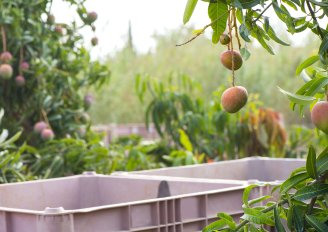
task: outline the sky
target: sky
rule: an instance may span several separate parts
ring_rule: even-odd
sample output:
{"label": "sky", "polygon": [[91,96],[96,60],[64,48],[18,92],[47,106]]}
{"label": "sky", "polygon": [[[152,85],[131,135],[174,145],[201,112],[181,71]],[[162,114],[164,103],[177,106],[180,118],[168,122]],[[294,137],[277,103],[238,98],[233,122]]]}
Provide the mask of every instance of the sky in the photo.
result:
{"label": "sky", "polygon": [[[150,48],[155,46],[152,36],[154,32],[163,33],[167,30],[177,28],[183,25],[182,20],[186,0],[172,0],[158,1],[150,0],[126,0],[122,1],[116,0],[90,0],[86,2],[86,7],[88,11],[94,11],[98,13],[98,18],[95,24],[97,28],[95,34],[99,39],[99,45],[96,51],[102,55],[111,54],[123,46],[126,40],[129,22],[131,21],[134,44],[139,52],[147,52]],[[67,4],[57,0],[52,7],[52,11],[56,18],[57,23],[71,21],[73,11],[69,9]],[[207,4],[200,1],[189,24],[187,25],[198,25],[202,27],[210,22],[207,16]],[[82,32],[86,38],[91,38],[93,34],[90,29]]]}
{"label": "sky", "polygon": [[[154,32],[161,33],[171,29],[181,28],[183,26],[182,19],[185,6],[187,0],[167,0],[163,1],[155,0],[87,0],[86,5],[87,11],[94,11],[98,13],[98,18],[95,24],[97,29],[95,33],[88,29],[81,31],[86,40],[86,46],[91,47],[90,41],[93,36],[97,36],[99,40],[99,45],[92,49],[92,55],[100,58],[108,55],[112,55],[124,45],[127,39],[129,21],[131,20],[133,40],[135,46],[138,52],[146,52],[156,45],[152,37]],[[210,22],[207,16],[207,9],[208,3],[199,1],[193,15],[187,25],[197,28],[201,28]],[[73,10],[69,8],[67,4],[60,0],[55,0],[52,8],[52,12],[55,16],[58,23],[71,21],[74,14]],[[306,34],[293,36],[294,43],[300,43]],[[273,13],[268,11],[268,15]]]}

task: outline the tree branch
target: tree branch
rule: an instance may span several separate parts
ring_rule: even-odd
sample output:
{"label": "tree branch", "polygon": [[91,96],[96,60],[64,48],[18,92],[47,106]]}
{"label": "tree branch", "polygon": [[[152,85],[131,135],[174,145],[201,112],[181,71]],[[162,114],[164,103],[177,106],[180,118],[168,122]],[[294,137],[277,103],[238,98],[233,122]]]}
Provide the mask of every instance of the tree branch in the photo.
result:
{"label": "tree branch", "polygon": [[223,14],[209,24],[205,25],[200,32],[199,32],[193,37],[187,41],[181,44],[177,44],[176,46],[182,46],[189,43],[195,39],[202,34],[203,34],[203,33],[207,28],[211,26],[215,23],[225,15],[231,11],[229,10]]}
{"label": "tree branch", "polygon": [[317,29],[320,37],[323,41],[324,35],[321,29],[316,17],[314,12],[311,6],[311,5],[308,0],[305,0],[307,4],[307,6],[309,10],[313,20],[317,26]]}
{"label": "tree branch", "polygon": [[254,23],[259,20],[264,13],[272,6],[272,1],[260,14],[253,22]]}

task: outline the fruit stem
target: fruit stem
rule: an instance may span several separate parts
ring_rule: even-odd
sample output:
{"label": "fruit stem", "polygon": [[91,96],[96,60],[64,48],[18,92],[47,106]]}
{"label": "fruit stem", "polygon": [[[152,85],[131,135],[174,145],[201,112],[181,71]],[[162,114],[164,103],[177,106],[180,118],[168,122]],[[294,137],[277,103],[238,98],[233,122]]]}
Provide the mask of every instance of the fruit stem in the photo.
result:
{"label": "fruit stem", "polygon": [[52,129],[47,116],[47,114],[42,108],[41,113],[43,117],[45,122],[46,122],[48,126],[52,131]]}
{"label": "fruit stem", "polygon": [[230,9],[224,13],[214,20],[210,23],[206,25],[194,36],[187,41],[180,44],[176,44],[176,46],[181,46],[185,45],[189,43],[195,39],[202,34],[203,34],[206,29],[214,24],[224,16],[230,12],[232,10]]}
{"label": "fruit stem", "polygon": [[234,8],[232,9],[233,19],[233,24],[235,25],[233,25],[235,32],[235,36],[237,40],[239,49],[241,48],[241,44],[240,39],[238,33],[237,22],[236,17],[236,13]]}
{"label": "fruit stem", "polygon": [[5,30],[3,25],[1,25],[1,30],[2,40],[3,50],[4,52],[7,51],[6,39],[6,35]]}
{"label": "fruit stem", "polygon": [[228,18],[229,35],[231,39],[230,41],[230,45],[229,50],[231,51],[232,59],[232,86],[235,86],[235,82],[234,65],[234,58],[233,47],[232,30],[232,21],[234,9],[232,8],[230,8],[230,12]]}

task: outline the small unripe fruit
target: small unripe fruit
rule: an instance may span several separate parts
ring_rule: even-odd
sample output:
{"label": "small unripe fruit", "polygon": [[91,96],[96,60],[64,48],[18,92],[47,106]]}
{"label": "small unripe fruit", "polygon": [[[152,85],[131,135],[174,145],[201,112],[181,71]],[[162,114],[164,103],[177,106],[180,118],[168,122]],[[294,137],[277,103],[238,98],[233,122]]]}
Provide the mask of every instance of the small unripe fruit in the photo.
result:
{"label": "small unripe fruit", "polygon": [[9,79],[11,78],[13,74],[13,70],[11,66],[12,65],[6,64],[1,64],[0,67],[0,77],[4,79]]}
{"label": "small unripe fruit", "polygon": [[29,63],[25,61],[20,64],[20,69],[23,71],[25,71],[29,69]]}
{"label": "small unripe fruit", "polygon": [[316,103],[312,109],[311,114],[311,119],[314,125],[320,130],[327,134],[328,134],[328,101],[320,101]]}
{"label": "small unripe fruit", "polygon": [[91,40],[91,44],[94,46],[98,45],[98,38],[97,37],[93,37]]}
{"label": "small unripe fruit", "polygon": [[60,35],[63,35],[63,30],[62,26],[58,25],[56,25],[55,28],[55,32]]}
{"label": "small unripe fruit", "polygon": [[247,90],[244,87],[240,86],[235,86],[227,89],[223,92],[221,99],[221,103],[224,109],[229,113],[235,113],[239,111],[242,107],[244,107],[247,102],[248,96]]}
{"label": "small unripe fruit", "polygon": [[87,20],[89,23],[93,23],[98,17],[97,13],[93,11],[94,12],[88,12],[87,16]]}
{"label": "small unripe fruit", "polygon": [[16,85],[20,87],[25,85],[25,81],[26,82],[24,77],[20,75],[18,76],[16,76],[15,81]]}
{"label": "small unripe fruit", "polygon": [[88,108],[92,105],[93,101],[94,100],[92,95],[91,94],[87,94],[84,98],[84,103],[86,108]]}
{"label": "small unripe fruit", "polygon": [[55,23],[55,16],[51,14],[49,14],[47,18],[47,23],[51,25]]}
{"label": "small unripe fruit", "polygon": [[96,29],[95,25],[91,25],[92,32],[93,31],[97,30]]}
{"label": "small unripe fruit", "polygon": [[52,130],[47,128],[47,129],[42,130],[41,134],[41,138],[44,140],[52,140],[54,138],[54,134]]}
{"label": "small unripe fruit", "polygon": [[[229,50],[222,53],[220,59],[221,59],[221,63],[227,68],[231,70],[238,70],[242,65],[243,61],[241,56],[239,52],[235,51],[231,51]],[[232,60],[234,60],[234,66],[233,68]]]}
{"label": "small unripe fruit", "polygon": [[0,61],[3,63],[9,63],[12,59],[12,54],[10,52],[6,51],[6,52],[1,53],[0,57]]}
{"label": "small unripe fruit", "polygon": [[37,122],[34,126],[34,128],[33,128],[35,133],[41,134],[42,131],[48,127],[49,126],[45,123],[47,122],[41,121]]}
{"label": "small unripe fruit", "polygon": [[231,40],[229,35],[225,34],[222,34],[220,37],[220,42],[222,45],[226,45],[230,43],[230,39]]}

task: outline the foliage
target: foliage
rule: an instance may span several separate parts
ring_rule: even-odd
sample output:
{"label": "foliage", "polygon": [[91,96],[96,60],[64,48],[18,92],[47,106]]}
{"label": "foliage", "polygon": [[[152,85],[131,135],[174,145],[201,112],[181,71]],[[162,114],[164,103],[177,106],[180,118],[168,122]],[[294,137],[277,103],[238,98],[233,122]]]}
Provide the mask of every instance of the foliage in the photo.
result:
{"label": "foliage", "polygon": [[[248,2],[246,1],[233,0],[224,2],[218,1],[210,1],[208,4],[208,15],[212,22],[207,26],[211,26],[213,30],[212,43],[218,43],[218,38],[225,30],[227,23],[229,27],[227,29],[230,34],[234,30],[239,49],[243,51],[247,50],[247,46],[242,47],[239,36],[246,42],[251,42],[250,37],[255,38],[269,53],[274,54],[273,48],[267,42],[271,40],[282,45],[289,45],[278,37],[274,30],[270,25],[270,18],[264,15],[268,9],[272,8],[280,21],[286,25],[288,32],[292,34],[301,32],[307,29],[309,29],[321,39],[321,43],[319,47],[318,55],[310,57],[298,66],[296,70],[296,75],[303,74],[303,78],[306,83],[294,94],[284,90],[280,89],[291,101],[291,107],[294,111],[296,105],[299,105],[301,113],[305,105],[314,104],[316,100],[325,99],[328,83],[328,76],[327,72],[328,62],[328,30],[320,24],[321,20],[325,21],[328,17],[327,3],[323,1],[302,0],[300,1],[286,0],[279,3],[275,0],[271,1],[264,1],[256,0]],[[197,2],[194,0],[189,0],[186,6],[185,12],[190,18]],[[206,26],[195,37],[199,36],[208,27]],[[291,11],[299,15],[296,17],[292,16]],[[190,1],[196,3],[191,7]],[[241,26],[237,27],[237,19]],[[225,26],[215,26],[219,23]],[[259,7],[263,9],[258,13]],[[184,19],[184,24],[188,21]],[[231,50],[233,43],[231,43]]]}
{"label": "foliage", "polygon": [[306,158],[307,151],[310,144],[318,149],[324,149],[327,143],[327,137],[321,133],[320,134],[315,131],[315,130],[307,128],[303,126],[299,126],[295,125],[290,128],[289,133],[287,146],[286,151],[286,156],[292,158]]}
{"label": "foliage", "polygon": [[143,144],[141,137],[134,135],[129,136],[120,138],[112,143],[109,148],[109,154],[113,163],[113,167],[118,171],[129,171],[149,169],[163,167],[166,165],[161,162],[161,157],[157,154],[162,154],[167,152],[169,148],[165,144],[161,143],[149,143]]}
{"label": "foliage", "polygon": [[[302,74],[303,79],[306,83],[294,94],[284,90],[279,90],[289,98],[293,111],[297,104],[302,114],[304,106],[310,105],[321,99],[328,97],[328,83],[327,79],[328,61],[328,31],[318,21],[322,19],[326,20],[328,15],[328,4],[324,1],[303,0],[297,1],[292,0],[276,1],[262,1],[258,0],[248,1],[233,0],[225,2],[209,1],[208,13],[213,31],[212,43],[217,43],[217,37],[224,33],[224,28],[213,27],[220,19],[224,25],[228,24],[229,34],[233,29],[240,49],[246,49],[241,47],[239,36],[246,42],[250,42],[250,36],[256,39],[269,53],[274,54],[272,47],[267,43],[270,39],[283,45],[288,45],[278,37],[270,25],[269,18],[264,15],[269,8],[273,8],[275,13],[291,34],[300,32],[309,29],[320,37],[321,41],[317,56],[311,56],[298,66],[296,70],[296,75]],[[241,222],[238,226],[231,217],[223,213],[218,214],[219,220],[205,227],[203,231],[237,231],[241,230],[248,231],[266,231],[264,226],[275,226],[277,231],[287,231],[282,220],[286,222],[290,231],[327,231],[327,197],[328,191],[327,182],[328,166],[327,168],[328,146],[317,157],[314,147],[310,146],[307,157],[306,167],[295,170],[291,175],[280,187],[280,202],[267,202],[265,206],[261,205],[250,206],[251,204],[265,201],[269,198],[265,196],[248,202],[249,193],[254,186],[246,188],[243,199],[244,214],[241,218]],[[198,0],[189,0],[185,10],[190,18]],[[224,8],[228,10],[229,17],[223,17],[223,13],[217,15],[213,19],[212,9],[214,5],[217,13]],[[298,13],[297,18],[290,13],[291,9]],[[239,29],[236,24],[237,18],[240,24]],[[190,2],[194,2],[194,7],[190,7]],[[327,136],[323,141],[327,146]],[[261,8],[260,12],[256,11]]]}
{"label": "foliage", "polygon": [[[83,38],[79,32],[81,28],[87,27],[95,29],[93,22],[88,19],[88,13],[83,1],[68,0],[64,2],[75,8],[82,24],[76,21],[66,24],[56,22],[55,16],[51,12],[52,0],[30,1],[13,0],[9,1],[1,1],[0,28],[2,36],[2,43],[1,50],[10,52],[14,58],[9,62],[13,70],[13,76],[9,79],[1,78],[0,91],[0,103],[6,113],[3,121],[6,128],[13,132],[23,129],[23,133],[20,139],[21,142],[27,140],[30,144],[37,145],[41,142],[40,137],[32,133],[34,124],[38,121],[45,121],[54,132],[57,138],[64,138],[68,134],[73,135],[80,127],[89,123],[88,115],[84,114],[87,108],[84,101],[82,90],[91,86],[99,87],[108,80],[109,73],[107,67],[102,65],[97,61],[91,61],[89,53],[83,45]],[[16,78],[19,74],[26,81],[22,84],[18,84]],[[25,63],[25,68],[20,64]]]}
{"label": "foliage", "polygon": [[[111,84],[94,93],[95,101],[90,110],[90,114],[95,124],[99,123],[103,124],[112,123],[140,123],[144,122],[144,116],[145,104],[140,103],[133,89],[135,76],[136,73],[149,73],[152,77],[163,81],[174,72],[183,73],[189,76],[193,81],[197,81],[202,87],[204,91],[199,94],[196,90],[193,94],[206,100],[210,100],[214,91],[221,85],[227,85],[229,73],[220,65],[218,65],[219,55],[224,49],[222,46],[216,46],[209,43],[206,36],[200,37],[191,44],[177,48],[173,45],[187,37],[193,28],[180,28],[176,30],[169,30],[164,33],[154,35],[154,41],[156,45],[152,50],[146,53],[134,53],[126,49],[119,50],[112,56],[108,58],[107,63],[111,70]],[[268,107],[272,108],[283,114],[286,125],[300,123],[309,126],[309,118],[307,114],[302,118],[298,117],[297,113],[291,112],[287,104],[288,100],[281,94],[271,94],[277,90],[277,86],[293,91],[296,91],[298,85],[302,84],[302,78],[294,79],[294,71],[300,61],[316,47],[318,41],[314,37],[309,35],[304,40],[301,46],[294,47],[294,46],[279,48],[279,60],[272,56],[268,56],[262,48],[251,44],[248,45],[248,49],[252,51],[252,56],[246,61],[238,74],[238,84],[245,85],[250,93],[257,93],[262,102]],[[151,99],[151,95],[146,95],[144,101],[147,104]],[[252,86],[247,83],[257,83]],[[287,35],[280,33],[284,38]],[[121,103],[123,98],[124,104]],[[272,65],[267,66],[268,63]]]}
{"label": "foliage", "polygon": [[[146,112],[146,123],[148,126],[151,120],[154,122],[156,129],[163,139],[168,141],[174,144],[174,148],[179,149],[183,148],[188,151],[193,151],[196,157],[200,156],[204,153],[207,159],[233,159],[237,153],[241,157],[252,155],[266,155],[271,154],[277,156],[283,156],[283,151],[287,140],[287,136],[279,114],[269,109],[263,108],[259,108],[260,102],[258,102],[255,95],[252,103],[249,103],[247,109],[241,113],[236,115],[231,115],[222,110],[220,100],[222,88],[216,91],[208,104],[202,99],[193,96],[193,89],[201,90],[200,86],[193,82],[187,76],[182,75],[175,78],[171,76],[167,78],[167,83],[158,81],[147,76],[143,78],[139,75],[136,79],[136,88],[141,102],[148,89],[153,99],[148,105]],[[185,141],[181,140],[181,134],[185,139]]]}
{"label": "foliage", "polygon": [[256,187],[262,187],[258,185],[251,185],[246,188],[243,195],[243,208],[244,214],[241,218],[240,224],[238,224],[228,215],[224,213],[218,213],[218,220],[205,227],[202,232],[221,231],[266,231],[267,226],[275,226],[276,231],[282,232],[285,231],[321,231],[323,232],[328,230],[327,222],[328,220],[327,216],[328,172],[328,146],[317,156],[315,149],[311,146],[308,152],[306,166],[297,169],[291,173],[290,177],[279,186],[274,186],[273,191],[279,190],[279,200],[272,199],[272,196],[264,196],[254,199],[249,199],[251,191]]}
{"label": "foliage", "polygon": [[[3,128],[0,134],[0,183],[6,183],[18,180],[22,181],[27,179],[30,177],[24,175],[23,171],[24,169],[24,164],[21,155],[21,150],[17,150],[14,143],[15,143],[21,134],[21,132],[17,132],[14,136],[10,137],[8,130]],[[0,113],[0,122],[3,120],[4,112],[1,108]]]}

